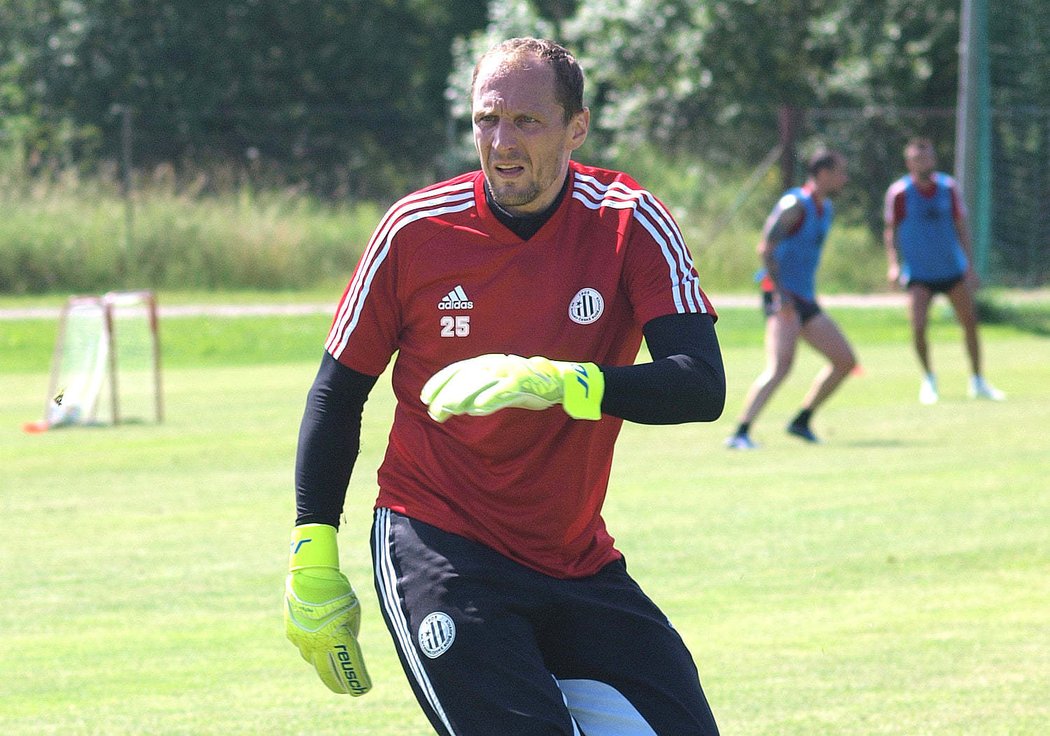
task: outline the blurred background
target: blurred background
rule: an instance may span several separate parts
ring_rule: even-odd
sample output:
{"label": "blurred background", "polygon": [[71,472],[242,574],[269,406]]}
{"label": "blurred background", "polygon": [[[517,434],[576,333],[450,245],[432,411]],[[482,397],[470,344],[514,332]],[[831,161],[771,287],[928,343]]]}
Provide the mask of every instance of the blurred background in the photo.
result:
{"label": "blurred background", "polygon": [[585,68],[593,128],[579,161],[626,170],[669,205],[681,222],[709,291],[749,291],[757,261],[754,250],[762,220],[782,189],[801,182],[804,158],[819,145],[840,148],[849,158],[851,183],[836,202],[839,214],[820,277],[827,293],[885,290],[880,211],[885,188],[903,173],[902,146],[914,134],[934,138],[941,168],[959,177],[970,211],[980,273],[986,284],[1029,288],[1047,285],[1050,270],[1050,2],[1037,0],[850,0],[344,0],[2,0],[0,9],[0,295],[30,295],[132,288],[302,290],[343,284],[384,209],[411,189],[477,166],[470,137],[468,87],[475,56],[499,39],[517,35],[549,36],[570,47]]}

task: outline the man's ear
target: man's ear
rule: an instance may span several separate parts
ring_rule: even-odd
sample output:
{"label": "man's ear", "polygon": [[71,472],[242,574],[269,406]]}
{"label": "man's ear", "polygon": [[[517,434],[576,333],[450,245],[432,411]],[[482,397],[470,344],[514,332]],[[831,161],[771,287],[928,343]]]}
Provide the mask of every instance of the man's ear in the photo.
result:
{"label": "man's ear", "polygon": [[584,108],[575,114],[569,122],[570,135],[569,139],[570,143],[570,150],[575,150],[582,146],[586,139],[589,131],[590,113],[589,108]]}

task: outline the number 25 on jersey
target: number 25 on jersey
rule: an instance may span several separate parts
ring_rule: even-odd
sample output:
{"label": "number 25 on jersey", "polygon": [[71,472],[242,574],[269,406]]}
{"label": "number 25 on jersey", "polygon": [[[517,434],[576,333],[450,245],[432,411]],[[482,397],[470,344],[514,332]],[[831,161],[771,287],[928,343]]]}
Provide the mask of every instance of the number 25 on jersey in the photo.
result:
{"label": "number 25 on jersey", "polygon": [[440,333],[441,337],[465,337],[469,335],[470,331],[470,315],[445,315],[440,318],[441,331]]}

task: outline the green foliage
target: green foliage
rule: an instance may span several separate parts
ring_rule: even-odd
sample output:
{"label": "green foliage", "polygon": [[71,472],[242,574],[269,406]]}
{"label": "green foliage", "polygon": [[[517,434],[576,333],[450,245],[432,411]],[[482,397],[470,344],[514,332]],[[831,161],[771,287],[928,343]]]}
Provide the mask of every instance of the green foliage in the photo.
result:
{"label": "green foliage", "polygon": [[[711,4],[675,0],[469,0],[324,3],[155,0],[144,2],[13,0],[0,4],[0,187],[21,192],[91,175],[142,189],[129,239],[121,202],[105,201],[91,213],[55,212],[56,225],[32,226],[40,207],[30,202],[20,228],[6,227],[10,245],[0,242],[0,290],[37,291],[128,278],[267,286],[304,283],[304,273],[277,274],[293,249],[309,254],[316,235],[291,236],[290,246],[274,244],[285,233],[259,232],[216,238],[214,222],[188,227],[184,212],[152,211],[150,178],[160,171],[181,189],[222,200],[230,191],[307,191],[331,201],[390,201],[416,186],[476,166],[466,118],[470,72],[478,55],[498,39],[524,34],[557,37],[578,55],[586,70],[593,128],[582,158],[598,164],[615,161],[642,180],[652,161],[675,164],[684,182],[702,183],[691,196],[678,185],[649,188],[703,226],[692,231],[706,247],[748,251],[749,232],[733,246],[707,242],[728,215],[734,228],[752,216],[733,201],[715,216],[709,181],[738,182],[779,142],[778,114],[791,109],[802,112],[800,155],[822,143],[847,151],[854,183],[838,201],[842,223],[865,222],[878,239],[884,188],[901,172],[900,149],[905,137],[919,132],[936,138],[945,169],[952,165],[959,14],[956,0],[861,2],[854,0],[728,0]],[[997,6],[991,20],[995,155],[993,272],[1000,283],[1040,284],[1048,272],[1041,205],[1046,199],[1048,33],[1050,14],[1039,0],[1011,0]],[[180,264],[165,264],[178,238],[187,240],[193,254]],[[744,270],[726,263],[725,283],[739,284]],[[858,281],[835,275],[827,285],[851,288]],[[878,245],[849,249],[875,259]],[[242,222],[243,218],[215,217],[206,204],[201,217]],[[245,252],[215,252],[221,241]],[[50,263],[36,256],[40,247],[53,254]],[[112,243],[124,239],[126,250],[114,253]],[[322,254],[314,272],[330,267]],[[70,232],[79,219],[87,232]]]}
{"label": "green foliage", "polygon": [[[69,177],[57,185],[44,181],[0,190],[0,201],[11,215],[0,222],[0,294],[95,293],[126,287],[182,291],[190,289],[256,289],[270,292],[346,282],[383,211],[376,203],[336,204],[294,190],[258,191],[235,181],[210,185],[224,193],[210,196],[157,178],[129,201],[101,180]],[[771,173],[743,197],[741,181],[750,173],[736,168],[717,168],[684,156],[672,158],[650,144],[625,152],[602,163],[627,170],[671,208],[693,250],[706,290],[736,292],[750,290],[758,261],[754,251],[762,222],[780,191]],[[853,219],[839,217],[825,253],[819,288],[825,292],[881,290],[884,267],[881,245]]]}
{"label": "green foliage", "polygon": [[910,0],[876,4],[837,0],[785,0],[757,3],[747,0],[713,3],[629,0],[577,3],[573,14],[560,13],[556,22],[541,4],[527,0],[495,0],[489,4],[489,25],[458,45],[448,89],[453,115],[462,117],[466,110],[466,81],[476,56],[498,39],[521,34],[543,35],[553,32],[578,56],[587,74],[594,129],[602,148],[628,149],[651,140],[724,165],[740,155],[756,161],[775,141],[778,108],[894,106],[951,107],[955,101],[957,25],[957,2],[944,0],[918,5]]}
{"label": "green foliage", "polygon": [[554,24],[538,4],[527,0],[497,0],[490,3],[488,27],[458,47],[448,92],[456,115],[465,114],[465,80],[476,56],[499,38],[527,33],[542,35],[552,31],[576,53],[587,73],[595,133],[604,148],[629,149],[648,141],[691,150],[706,159],[724,163],[741,154],[756,159],[775,141],[777,108],[787,106],[799,109],[832,105],[859,108],[869,105],[951,107],[955,96],[957,25],[956,4],[950,0],[939,0],[919,6],[909,0],[876,5],[837,0],[787,0],[759,3],[743,0],[710,4],[665,0],[658,3],[629,0],[578,3],[574,13]]}
{"label": "green foliage", "polygon": [[480,24],[484,7],[465,0],[437,4],[408,0],[334,3],[159,0],[48,2],[2,3],[0,25],[0,98],[13,113],[32,118],[32,131],[18,142],[36,157],[35,170],[66,167],[66,156],[89,168],[98,162],[84,144],[98,145],[102,157],[115,160],[123,156],[122,110],[133,112],[135,166],[148,169],[164,161],[200,165],[225,164],[278,173],[284,182],[309,181],[318,193],[380,196],[405,186],[405,172],[413,184],[421,183],[445,137],[443,93],[452,35]]}
{"label": "green foliage", "polygon": [[954,0],[937,0],[919,4],[911,0],[892,0],[878,3],[831,3],[837,7],[814,28],[819,34],[825,47],[834,48],[840,61],[825,78],[828,103],[837,106],[875,105],[889,107],[916,107],[937,108],[952,107],[956,100],[958,75],[959,3]]}

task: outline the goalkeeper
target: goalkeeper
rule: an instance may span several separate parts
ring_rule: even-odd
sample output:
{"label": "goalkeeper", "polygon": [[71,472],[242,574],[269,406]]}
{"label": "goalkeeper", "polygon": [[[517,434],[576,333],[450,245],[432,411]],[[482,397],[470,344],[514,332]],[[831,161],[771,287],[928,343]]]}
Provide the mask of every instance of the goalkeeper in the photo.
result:
{"label": "goalkeeper", "polygon": [[[663,424],[716,420],[724,407],[725,377],[711,307],[678,226],[664,205],[627,175],[570,160],[588,134],[590,112],[582,105],[583,75],[574,58],[560,45],[536,39],[511,39],[486,52],[475,68],[471,91],[474,136],[481,169],[420,190],[395,203],[377,227],[338,306],[301,424],[296,469],[297,512],[284,609],[288,636],[332,691],[362,696],[372,685],[365,661],[370,643],[359,639],[360,607],[351,585],[339,570],[336,533],[356,455],[366,397],[395,354],[390,382],[397,402],[379,482],[370,546],[379,605],[412,690],[435,731],[445,736],[602,733],[710,736],[718,732],[691,655],[667,619],[631,578],[601,516],[615,442],[623,421]],[[653,361],[634,365],[644,335]],[[361,555],[361,545],[344,540],[343,557]]]}

